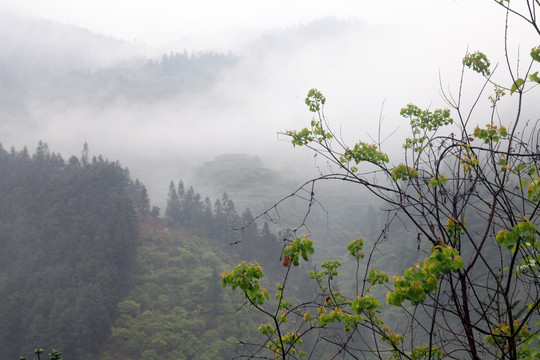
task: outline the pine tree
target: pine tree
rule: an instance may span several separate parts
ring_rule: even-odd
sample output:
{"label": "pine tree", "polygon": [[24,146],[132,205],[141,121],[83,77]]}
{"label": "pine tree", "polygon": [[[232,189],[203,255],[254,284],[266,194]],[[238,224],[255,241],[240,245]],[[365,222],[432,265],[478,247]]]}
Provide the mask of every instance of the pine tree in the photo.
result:
{"label": "pine tree", "polygon": [[181,206],[180,199],[177,193],[175,185],[173,181],[171,181],[169,186],[169,190],[166,209],[165,216],[175,223],[179,223],[181,219],[182,215],[182,211]]}

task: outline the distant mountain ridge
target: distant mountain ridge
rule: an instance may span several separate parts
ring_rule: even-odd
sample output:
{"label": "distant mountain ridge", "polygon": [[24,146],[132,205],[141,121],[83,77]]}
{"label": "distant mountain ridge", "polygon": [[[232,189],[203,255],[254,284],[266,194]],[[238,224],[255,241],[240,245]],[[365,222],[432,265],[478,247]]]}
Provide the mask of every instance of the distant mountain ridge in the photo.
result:
{"label": "distant mountain ridge", "polygon": [[[108,36],[98,34],[86,29],[71,25],[43,19],[24,17],[9,13],[0,11],[0,37],[3,47],[2,60],[11,59],[22,60],[26,63],[38,63],[43,64],[42,69],[68,69],[88,68],[92,69],[110,66],[114,63],[131,57],[142,56],[145,50],[142,46]],[[16,63],[12,65],[20,66],[25,64]]]}
{"label": "distant mountain ridge", "polygon": [[262,211],[264,206],[275,200],[284,193],[294,189],[297,183],[289,179],[285,179],[275,170],[265,167],[258,157],[239,153],[237,154],[224,154],[216,156],[213,161],[206,162],[199,167],[196,172],[195,179],[198,188],[203,189],[203,192],[211,193],[215,196],[225,192],[233,198],[240,208],[248,207],[255,211]]}
{"label": "distant mountain ridge", "polygon": [[172,53],[163,55],[160,60],[152,60],[155,51],[140,45],[102,35],[71,25],[40,19],[22,17],[0,11],[0,42],[3,48],[0,57],[0,93],[5,100],[6,107],[15,104],[21,106],[23,99],[29,97],[37,99],[46,94],[44,101],[53,99],[73,98],[73,93],[88,96],[105,91],[101,99],[119,92],[125,92],[126,87],[131,88],[146,89],[146,95],[152,91],[161,96],[165,92],[178,91],[178,87],[164,78],[172,78],[183,87],[188,82],[200,83],[199,79],[207,80],[207,76],[215,73],[214,69],[221,68],[221,62],[235,59],[226,54],[221,57],[212,52],[185,54]]}

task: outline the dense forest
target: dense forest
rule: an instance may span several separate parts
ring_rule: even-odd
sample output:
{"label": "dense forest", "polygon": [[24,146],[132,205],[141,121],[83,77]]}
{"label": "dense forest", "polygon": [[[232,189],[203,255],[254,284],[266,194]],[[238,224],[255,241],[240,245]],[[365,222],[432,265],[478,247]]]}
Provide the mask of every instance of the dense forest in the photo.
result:
{"label": "dense forest", "polygon": [[[46,143],[40,142],[35,152],[0,149],[0,228],[1,240],[0,296],[2,300],[0,332],[4,356],[15,359],[19,355],[28,355],[35,346],[58,349],[68,359],[209,359],[229,359],[238,351],[235,345],[240,339],[249,339],[258,317],[238,318],[234,313],[243,303],[242,297],[221,290],[221,273],[242,259],[259,262],[271,270],[268,274],[274,281],[284,273],[279,259],[283,243],[278,239],[292,235],[285,233],[274,234],[267,222],[257,226],[248,208],[239,214],[232,199],[225,193],[213,202],[197,193],[192,186],[186,188],[182,180],[170,183],[167,205],[162,218],[158,207],[151,207],[145,186],[117,162],[109,161],[100,156],[90,158],[86,143],[80,158],[72,156],[67,161],[59,154],[50,151]],[[298,288],[307,275],[305,270],[295,281]],[[243,232],[234,229],[252,223]]]}
{"label": "dense forest", "polygon": [[133,184],[127,171],[115,163],[99,158],[88,159],[87,152],[79,159],[73,156],[66,162],[59,154],[51,153],[46,144],[40,143],[35,153],[31,154],[25,149],[20,151],[0,149],[0,213],[1,255],[0,268],[0,296],[2,300],[0,330],[0,339],[4,357],[14,358],[36,345],[47,347],[59,347],[71,357],[83,359],[97,356],[100,344],[106,339],[108,328],[114,319],[116,304],[125,294],[136,259],[136,241],[138,234],[136,211],[128,193]]}

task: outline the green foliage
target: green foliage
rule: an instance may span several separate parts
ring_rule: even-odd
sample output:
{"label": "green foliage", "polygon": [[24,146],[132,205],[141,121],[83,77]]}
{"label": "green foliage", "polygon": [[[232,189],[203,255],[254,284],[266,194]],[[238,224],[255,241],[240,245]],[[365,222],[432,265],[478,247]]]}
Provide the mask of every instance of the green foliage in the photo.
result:
{"label": "green foliage", "polygon": [[367,282],[372,285],[381,285],[390,281],[388,275],[376,269],[371,269],[368,274],[368,276],[366,279]]}
{"label": "green foliage", "polygon": [[422,110],[415,105],[409,103],[406,108],[401,109],[400,114],[402,116],[410,119],[410,123],[413,133],[420,133],[420,130],[437,131],[442,126],[452,124],[453,120],[450,116],[450,109],[438,109],[433,112],[426,110]]}
{"label": "green foliage", "polygon": [[522,344],[518,350],[518,359],[537,359],[540,355],[540,349],[535,345],[540,345],[540,333],[531,334],[527,326],[519,323],[516,319],[513,324],[503,323],[496,324],[496,325],[490,334],[485,336],[485,340],[494,348],[493,352],[495,356],[499,356],[503,353],[510,351],[510,346],[507,339],[510,337],[515,339],[515,341]]}
{"label": "green foliage", "polygon": [[288,348],[291,356],[305,357],[308,355],[306,352],[297,350],[297,346],[301,346],[303,341],[300,332],[289,332],[282,335],[279,343],[271,341],[267,344],[268,349],[270,349],[274,354],[274,359],[286,359],[282,354],[281,348],[283,346]]}
{"label": "green foliage", "polygon": [[95,358],[107,335],[114,316],[116,304],[125,294],[135,262],[135,244],[138,234],[135,210],[128,191],[131,180],[128,171],[99,157],[84,165],[73,156],[68,164],[58,155],[50,152],[47,145],[41,142],[31,158],[26,151],[8,153],[0,147],[0,230],[2,234],[0,258],[0,295],[2,302],[0,309],[0,344],[6,357],[14,357],[37,342],[47,347],[62,346],[61,351],[72,359]]}
{"label": "green foliage", "polygon": [[329,140],[333,138],[332,134],[324,130],[322,125],[320,121],[312,120],[311,123],[311,129],[305,128],[299,131],[287,131],[286,134],[292,137],[292,141],[293,146],[301,146],[308,145],[314,141],[319,142],[323,142]]}
{"label": "green foliage", "polygon": [[[267,301],[256,301],[260,296],[258,282],[262,280],[262,271],[257,264],[241,264],[232,271],[223,275],[223,285],[230,284],[233,289],[240,288],[254,306],[273,320],[273,324],[261,324],[257,330],[266,338],[264,347],[270,351],[277,360],[296,356],[303,357],[307,352],[299,349],[306,335],[299,332],[303,325],[296,329],[290,321],[291,315],[298,314],[309,329],[325,329],[335,323],[341,323],[345,332],[350,333],[358,331],[360,325],[370,322],[376,325],[383,339],[389,346],[396,359],[403,353],[400,348],[403,344],[404,337],[392,331],[378,315],[383,308],[376,296],[364,295],[353,298],[348,298],[334,288],[334,281],[339,275],[340,261],[330,260],[321,263],[321,270],[310,271],[310,277],[315,280],[320,287],[324,301],[322,303],[312,302],[296,305],[284,299],[284,285],[278,284],[276,299],[279,303],[274,316],[268,309]],[[437,289],[439,278],[464,267],[463,262],[457,251],[447,246],[434,246],[431,255],[420,269],[410,268],[401,278],[396,277],[395,289],[388,293],[389,304],[399,306],[405,298],[416,304],[424,303],[427,295]],[[430,348],[424,345],[415,347],[410,353],[411,359],[441,358],[444,354],[438,347]],[[388,276],[379,270],[372,268],[367,280],[372,286],[381,286],[389,281]],[[358,261],[363,258],[363,239],[359,238],[347,245],[349,255]],[[283,252],[291,255],[302,252],[298,249],[301,240],[292,247],[295,251]],[[419,283],[426,290],[418,291]],[[312,308],[316,306],[316,314],[312,314]],[[284,330],[287,325],[290,330]]]}
{"label": "green foliage", "polygon": [[[526,191],[527,197],[531,202],[538,203],[540,200],[540,178],[536,164],[528,169],[527,174],[529,178],[522,179],[518,186],[520,188],[526,187]],[[513,171],[518,174],[523,170],[527,170],[527,166],[524,164],[518,164]]]}
{"label": "green foliage", "polygon": [[[477,52],[471,54],[467,54],[463,60],[463,64],[474,71],[488,77],[491,74],[489,69],[490,63],[485,54],[477,51]],[[522,91],[527,79],[523,78],[516,78],[510,88],[510,95],[514,94],[517,91]],[[540,45],[531,49],[530,55],[533,61],[540,62]],[[501,87],[496,85],[496,93],[494,97],[490,96],[490,100],[494,103],[504,95],[504,91]],[[538,76],[538,72],[529,75],[529,81],[539,83],[540,79]]]}
{"label": "green foliage", "polygon": [[514,226],[512,231],[508,231],[500,230],[496,237],[497,242],[502,245],[506,247],[514,253],[520,245],[520,243],[526,246],[534,246],[538,247],[538,242],[536,239],[536,226],[526,219],[519,223]]}
{"label": "green foliage", "polygon": [[[318,271],[314,270],[310,271],[310,277],[316,280],[319,284],[323,284],[325,280],[332,281],[334,277],[338,275],[338,270],[341,266],[341,262],[337,260],[327,260],[321,264],[322,271]],[[322,287],[323,291],[328,290],[328,287]]]}
{"label": "green foliage", "polygon": [[456,272],[464,267],[464,263],[458,251],[446,245],[437,245],[432,248],[430,257],[425,259],[422,265],[417,264],[405,271],[403,276],[394,276],[394,290],[388,293],[387,298],[387,303],[396,306],[401,306],[403,301],[408,300],[415,306],[426,301],[426,297],[438,289],[438,283],[441,277],[452,272]]}
{"label": "green foliage", "polygon": [[488,97],[492,104],[492,108],[496,106],[497,102],[504,96],[506,95],[505,89],[502,87],[498,85],[495,85],[494,88],[494,93]]}
{"label": "green foliage", "polygon": [[242,290],[246,298],[258,305],[264,304],[265,300],[269,300],[270,296],[267,290],[260,287],[259,282],[263,275],[262,269],[260,265],[256,263],[254,264],[242,262],[238,265],[230,272],[222,274],[222,285],[224,288],[229,284],[234,292],[238,286]]}
{"label": "green foliage", "polygon": [[516,91],[520,90],[523,86],[525,84],[525,80],[521,78],[519,78],[515,80],[511,87],[510,92],[511,95]]}
{"label": "green foliage", "polygon": [[428,187],[438,187],[446,184],[448,180],[445,175],[441,173],[436,177],[429,178]]}
{"label": "green foliage", "polygon": [[311,256],[314,252],[313,240],[304,234],[303,236],[297,238],[288,244],[285,248],[283,252],[284,256],[289,256],[294,266],[299,266],[299,260],[301,256],[307,262],[310,254]]}
{"label": "green foliage", "polygon": [[303,129],[297,132],[298,131],[287,131],[287,134],[291,136],[292,138],[292,142],[293,146],[301,146],[306,145],[313,141],[314,141],[314,137],[312,135],[312,131],[311,131],[307,128],[303,128]]}
{"label": "green foliage", "polygon": [[[262,267],[257,263],[248,263],[242,262],[231,271],[222,273],[222,287],[230,285],[233,290],[240,289],[245,297],[251,305],[268,316],[274,324],[263,324],[258,327],[259,332],[267,338],[264,347],[270,351],[275,359],[285,359],[288,355],[302,357],[308,354],[299,349],[304,340],[301,334],[297,331],[285,331],[284,327],[289,323],[290,316],[295,315],[299,316],[300,309],[292,306],[292,302],[285,299],[285,284],[279,283],[276,287],[276,293],[272,301],[267,290],[259,286],[263,276]],[[288,274],[291,268],[290,263],[298,267],[301,258],[307,261],[314,252],[313,242],[308,236],[304,235],[290,242],[283,250],[282,255],[288,260],[283,262]],[[326,273],[331,275],[339,264],[328,262],[324,266]],[[309,315],[305,315],[306,321],[314,321]]]}
{"label": "green foliage", "polygon": [[427,345],[422,345],[420,346],[416,346],[412,351],[410,355],[412,359],[416,360],[431,359],[439,359],[443,358],[445,354],[438,348],[437,347],[433,348],[431,348]]}
{"label": "green foliage", "polygon": [[[506,50],[507,73],[502,78],[513,79],[513,84],[499,84],[487,56],[480,51],[466,54],[461,65],[483,76],[485,83],[473,101],[464,100],[465,77],[461,76],[458,90],[454,92],[442,90],[443,99],[451,109],[423,110],[411,103],[399,113],[410,121],[412,137],[405,139],[403,157],[397,166],[389,166],[390,158],[381,152],[382,142],[375,145],[360,141],[349,147],[342,138],[336,139],[324,113],[325,96],[313,88],[305,99],[310,111],[316,113],[310,128],[285,132],[294,146],[306,146],[329,163],[325,170],[319,167],[320,175],[307,183],[312,187],[309,198],[305,199],[305,185],[292,194],[310,203],[298,229],[305,225],[313,203],[317,201],[313,188],[323,180],[338,180],[365,188],[384,203],[388,216],[364,265],[363,239],[357,239],[346,247],[353,261],[327,260],[309,273],[315,281],[315,292],[312,301],[285,301],[284,287],[292,267],[288,267],[275,299],[279,302],[274,311],[265,306],[254,307],[274,322],[260,328],[267,339],[250,355],[257,356],[262,349],[271,349],[276,358],[285,359],[289,354],[281,334],[300,334],[305,341],[311,333],[317,332],[312,351],[317,349],[321,340],[337,348],[330,358],[341,356],[403,359],[482,358],[491,353],[495,358],[532,359],[538,356],[538,282],[540,263],[537,225],[539,216],[540,180],[538,173],[538,127],[523,123],[526,110],[524,97],[537,88],[526,83],[540,83],[540,79],[533,66],[540,61],[540,46],[531,50],[532,62],[520,78]],[[432,247],[428,257],[394,277],[394,285],[386,295],[386,308],[380,304],[381,290],[388,289],[389,276],[372,265],[385,261],[390,266],[407,256],[418,259],[427,250],[426,243]],[[537,2],[527,1],[528,12],[508,1],[495,1],[506,10],[505,41],[511,15],[523,19],[538,32],[536,16]],[[487,113],[481,113],[488,125],[471,129],[471,121],[477,114],[486,85],[494,85]],[[519,99],[513,103],[515,116],[505,117],[499,109],[499,102],[506,92],[518,93]],[[391,248],[411,233],[416,241],[417,256]],[[353,273],[356,281],[345,286],[337,279],[343,263],[343,268]],[[402,233],[397,236],[392,226],[398,226]],[[393,245],[384,246],[389,239],[394,241]],[[345,295],[354,288],[354,296]]]}
{"label": "green foliage", "polygon": [[[291,130],[285,131],[284,134],[291,137],[291,143],[295,146],[311,145],[312,143],[321,144],[327,143],[327,141],[333,138],[332,133],[326,129],[323,119],[311,120],[311,129],[305,128],[299,131]],[[343,154],[338,158],[342,164],[353,162],[358,165],[359,163],[364,161],[380,165],[388,162],[388,156],[378,150],[376,145],[371,145],[360,141],[351,149],[347,148]],[[319,112],[322,105],[326,102],[326,98],[316,89],[312,89],[308,92],[308,96],[306,99],[306,103],[312,112]],[[357,168],[354,166],[350,167],[350,172],[356,172]]]}
{"label": "green foliage", "polygon": [[469,68],[472,68],[472,70],[485,76],[490,76],[490,63],[485,54],[479,51],[475,51],[477,52],[467,54],[462,61],[463,65]]}
{"label": "green foliage", "polygon": [[53,349],[48,355],[49,356],[49,360],[63,360],[63,359],[60,352],[56,350]]}
{"label": "green foliage", "polygon": [[[332,310],[328,311],[325,306],[320,306],[322,307],[317,308],[318,316],[317,321],[317,325],[322,327],[326,327],[330,324],[338,322],[344,324],[343,327],[345,331],[350,331],[357,328],[360,323],[364,320],[363,315],[345,312],[341,306],[337,306]],[[358,302],[354,303],[359,312],[361,307],[364,304],[360,299]]]}
{"label": "green foliage", "polygon": [[[48,360],[63,360],[63,358],[60,352],[52,348],[51,353],[48,354]],[[43,349],[41,348],[37,348],[33,350],[36,355],[36,358],[39,360],[41,357],[41,353],[43,353]],[[26,360],[26,358],[20,355],[19,360]]]}
{"label": "green foliage", "polygon": [[400,114],[402,116],[410,119],[410,124],[414,138],[407,138],[405,144],[402,146],[406,149],[412,149],[415,151],[420,151],[422,150],[426,140],[428,140],[429,136],[428,132],[436,133],[440,127],[452,124],[453,120],[450,116],[450,110],[446,109],[438,109],[433,112],[426,110],[422,110],[415,105],[410,104],[405,108],[401,109]]}
{"label": "green foliage", "polygon": [[321,106],[325,106],[324,105],[326,101],[326,98],[321,92],[316,89],[310,89],[305,100],[305,104],[308,106],[310,111],[313,112],[318,112],[321,110]]}
{"label": "green foliage", "polygon": [[[377,146],[373,144],[371,145],[361,141],[358,141],[352,149],[346,149],[343,155],[339,158],[340,162],[344,164],[353,161],[358,164],[364,161],[374,164],[382,165],[384,163],[388,163],[390,158],[384,153],[378,151]],[[358,170],[354,167],[350,167],[352,172],[356,172]]]}
{"label": "green foliage", "polygon": [[465,218],[460,221],[459,221],[451,217],[447,219],[446,232],[451,242],[451,243],[455,244],[459,242],[461,237],[461,236],[465,234],[463,229],[466,224]]}
{"label": "green foliage", "polygon": [[391,173],[391,178],[395,181],[401,180],[402,181],[407,181],[411,179],[417,178],[419,174],[416,170],[406,165],[402,164],[399,165],[394,167]]}
{"label": "green foliage", "polygon": [[352,242],[348,244],[346,248],[350,255],[354,257],[356,260],[363,259],[365,255],[362,251],[363,250],[364,240],[363,238],[357,238]]}
{"label": "green foliage", "polygon": [[148,218],[141,223],[142,233],[137,256],[137,269],[131,281],[132,285],[124,300],[117,304],[117,317],[111,329],[111,333],[103,348],[101,359],[110,360],[125,358],[134,359],[158,359],[162,360],[193,359],[201,360],[210,359],[232,359],[235,353],[234,345],[240,336],[248,341],[255,332],[249,331],[256,328],[259,321],[251,316],[237,317],[235,313],[244,300],[239,294],[222,292],[221,272],[235,262],[225,251],[233,247],[223,247],[215,240],[194,235],[191,229],[178,226],[166,228],[161,221]]}
{"label": "green foliage", "polygon": [[529,74],[529,79],[531,82],[540,83],[540,78],[539,73],[538,71],[534,73],[530,75]]}
{"label": "green foliage", "polygon": [[366,313],[370,315],[374,315],[376,311],[382,307],[378,299],[370,296],[365,296],[361,297],[358,297],[352,302],[351,307],[353,311],[357,314],[361,314]]}
{"label": "green foliage", "polygon": [[[528,220],[524,218],[522,221],[516,224],[511,231],[506,231],[502,229],[497,234],[496,239],[499,244],[506,247],[513,253],[521,249],[526,254],[518,263],[515,269],[515,275],[531,273],[540,268],[540,242],[537,238],[537,233],[536,226]],[[508,271],[508,268],[503,269]]]}
{"label": "green foliage", "polygon": [[540,46],[536,46],[531,49],[530,55],[533,60],[537,62],[540,62]]}

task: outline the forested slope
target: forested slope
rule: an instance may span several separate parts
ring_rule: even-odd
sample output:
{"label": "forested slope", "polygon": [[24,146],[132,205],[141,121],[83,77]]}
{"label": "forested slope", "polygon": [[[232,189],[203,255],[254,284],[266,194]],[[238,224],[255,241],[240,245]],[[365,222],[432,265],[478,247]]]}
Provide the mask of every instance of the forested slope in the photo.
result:
{"label": "forested slope", "polygon": [[46,144],[40,142],[35,153],[30,154],[27,149],[7,151],[0,147],[0,277],[0,344],[6,359],[16,359],[20,355],[30,357],[33,348],[58,349],[66,359],[228,359],[234,356],[239,339],[247,340],[259,320],[251,316],[240,318],[234,314],[246,302],[241,295],[222,291],[221,273],[243,258],[262,263],[272,278],[277,278],[285,269],[280,264],[281,242],[265,224],[259,228],[253,223],[242,232],[232,229],[253,219],[249,209],[238,215],[233,201],[225,194],[214,202],[202,197],[191,187],[185,189],[183,182],[171,183],[164,219],[158,217],[158,208],[151,211],[145,186],[137,180],[131,180],[128,169],[100,157],[89,159],[86,143],[81,158],[73,156],[66,162],[61,155],[50,152]]}
{"label": "forested slope", "polygon": [[[249,342],[261,321],[254,312],[239,318],[235,312],[246,304],[241,294],[221,291],[221,273],[243,260],[260,263],[266,276],[262,285],[272,291],[271,284],[280,280],[288,269],[281,264],[283,247],[295,236],[286,228],[276,235],[271,230],[275,224],[255,221],[248,208],[238,214],[234,201],[225,193],[214,201],[204,198],[191,187],[186,187],[182,181],[170,183],[166,208],[161,219],[155,206],[151,211],[145,186],[137,180],[132,180],[127,169],[100,157],[90,159],[86,145],[80,159],[73,156],[66,162],[59,154],[51,153],[46,144],[41,142],[33,155],[26,150],[0,150],[0,296],[2,300],[0,311],[0,344],[7,359],[15,359],[20,355],[28,356],[35,347],[59,349],[67,359],[163,359],[229,359],[245,349],[236,345],[242,341]],[[310,297],[308,272],[315,264],[309,263],[289,275],[288,297],[299,300]],[[349,287],[349,279],[343,279],[342,286]],[[323,252],[328,254],[332,246],[328,244]],[[255,188],[259,178],[252,178]],[[244,226],[242,232],[233,229]],[[354,264],[343,262],[346,268]],[[290,217],[290,210],[282,214]]]}
{"label": "forested slope", "polygon": [[112,329],[111,336],[100,358],[104,360],[123,359],[175,359],[230,359],[234,357],[239,336],[245,339],[249,329],[258,326],[254,318],[241,318],[234,315],[244,301],[240,295],[222,291],[221,274],[232,261],[231,257],[222,250],[217,249],[216,245],[212,240],[194,235],[192,231],[184,227],[164,227],[160,221],[147,219],[142,225],[142,231],[137,260],[137,267],[130,292],[126,298],[118,304],[118,317]]}
{"label": "forested slope", "polygon": [[127,192],[132,183],[126,170],[114,163],[98,158],[89,161],[87,154],[80,160],[73,156],[67,163],[59,154],[50,153],[46,144],[40,143],[35,153],[31,156],[27,150],[8,152],[0,147],[0,286],[0,343],[3,358],[14,359],[37,346],[60,349],[69,359],[95,359],[102,342],[106,339],[115,314],[116,304],[124,295],[135,263],[137,230],[136,212]]}
{"label": "forested slope", "polygon": [[[167,206],[163,220],[150,217],[140,220],[141,237],[138,243],[137,265],[130,290],[124,301],[118,303],[118,317],[112,328],[111,335],[100,358],[104,360],[121,359],[175,359],[230,359],[246,350],[237,343],[253,341],[256,330],[262,319],[255,313],[242,317],[236,316],[237,311],[247,305],[243,295],[222,291],[221,273],[243,259],[260,263],[271,281],[279,279],[288,269],[281,264],[282,239],[291,234],[281,233],[279,237],[270,232],[268,224],[258,227],[253,223],[245,228],[243,232],[233,229],[243,224],[249,224],[253,217],[247,208],[241,215],[237,213],[234,202],[225,194],[213,202],[208,198],[203,199],[191,186],[186,189],[183,182],[170,182]],[[290,295],[296,297],[301,295],[301,285],[306,283],[308,276],[306,266],[290,278]]]}

